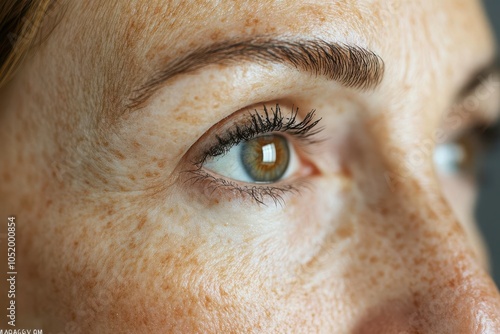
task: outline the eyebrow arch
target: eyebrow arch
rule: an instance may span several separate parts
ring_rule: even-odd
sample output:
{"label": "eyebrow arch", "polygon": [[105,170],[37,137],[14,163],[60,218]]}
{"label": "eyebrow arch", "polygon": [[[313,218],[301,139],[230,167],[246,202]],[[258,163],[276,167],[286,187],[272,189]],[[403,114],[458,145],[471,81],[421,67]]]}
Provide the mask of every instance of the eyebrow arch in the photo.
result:
{"label": "eyebrow arch", "polygon": [[374,88],[382,81],[384,72],[384,62],[377,54],[362,47],[338,43],[332,43],[319,39],[310,39],[288,40],[264,37],[255,37],[241,41],[230,40],[199,48],[181,57],[169,62],[165,67],[153,75],[151,79],[137,89],[133,91],[128,103],[127,108],[137,108],[147,100],[162,86],[171,79],[179,75],[195,71],[207,66],[215,64],[228,65],[241,64],[242,62],[275,63],[288,65],[300,71],[304,71],[316,76],[323,76],[329,80],[336,81],[347,87],[362,89]]}

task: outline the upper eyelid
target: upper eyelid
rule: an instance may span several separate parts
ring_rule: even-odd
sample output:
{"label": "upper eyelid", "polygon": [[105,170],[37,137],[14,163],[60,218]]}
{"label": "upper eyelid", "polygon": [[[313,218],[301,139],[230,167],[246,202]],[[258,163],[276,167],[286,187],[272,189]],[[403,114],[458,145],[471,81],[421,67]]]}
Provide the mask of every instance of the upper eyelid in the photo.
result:
{"label": "upper eyelid", "polygon": [[[276,104],[275,108],[268,108],[264,103],[262,116],[256,109],[245,118],[240,123],[228,128],[222,136],[215,135],[218,142],[209,146],[203,153],[201,157],[193,162],[196,166],[202,166],[204,162],[207,158],[216,156],[222,154],[233,146],[244,140],[248,140],[258,135],[273,132],[286,132],[306,140],[313,137],[323,129],[321,128],[316,128],[321,118],[316,119],[314,109],[309,112],[303,119],[298,119],[298,107],[293,109],[289,116],[282,114],[280,105]],[[266,124],[261,125],[258,117],[264,117]],[[273,112],[272,121],[269,115],[269,111]],[[275,119],[280,117],[280,123]],[[263,126],[262,129],[257,127]]]}

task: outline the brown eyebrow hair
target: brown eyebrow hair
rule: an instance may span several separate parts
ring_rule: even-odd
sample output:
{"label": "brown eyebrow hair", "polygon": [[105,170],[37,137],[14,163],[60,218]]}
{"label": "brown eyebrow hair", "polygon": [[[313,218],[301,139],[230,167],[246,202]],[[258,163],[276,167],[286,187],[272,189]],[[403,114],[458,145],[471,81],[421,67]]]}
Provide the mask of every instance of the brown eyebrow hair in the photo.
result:
{"label": "brown eyebrow hair", "polygon": [[482,85],[485,78],[495,74],[496,76],[500,75],[500,55],[495,55],[493,59],[488,63],[482,67],[477,70],[471,77],[471,78],[464,86],[460,91],[458,95],[457,100],[463,100],[468,97],[472,94]]}
{"label": "brown eyebrow hair", "polygon": [[195,71],[212,64],[234,65],[242,62],[277,63],[289,65],[298,70],[308,72],[317,76],[323,76],[330,80],[337,81],[347,87],[363,89],[374,88],[381,82],[384,74],[384,62],[377,54],[362,47],[337,43],[330,43],[321,39],[288,40],[265,37],[258,37],[240,41],[227,41],[202,47],[170,62],[149,80],[133,92],[126,109],[138,108],[148,99],[164,84],[175,76]]}

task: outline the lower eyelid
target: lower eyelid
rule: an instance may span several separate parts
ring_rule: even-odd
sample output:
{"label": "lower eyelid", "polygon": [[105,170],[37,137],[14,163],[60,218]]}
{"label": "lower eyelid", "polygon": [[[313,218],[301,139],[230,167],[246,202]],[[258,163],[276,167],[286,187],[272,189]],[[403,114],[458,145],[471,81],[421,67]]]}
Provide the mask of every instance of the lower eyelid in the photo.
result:
{"label": "lower eyelid", "polygon": [[301,179],[293,180],[290,182],[282,182],[274,184],[245,184],[226,179],[210,173],[201,168],[196,168],[181,172],[182,175],[178,181],[181,187],[189,192],[194,192],[196,199],[202,197],[209,201],[219,201],[231,202],[235,200],[240,200],[247,203],[250,199],[254,203],[261,205],[265,205],[272,204],[284,206],[288,197],[299,195],[302,190],[309,188],[309,183],[305,180]]}

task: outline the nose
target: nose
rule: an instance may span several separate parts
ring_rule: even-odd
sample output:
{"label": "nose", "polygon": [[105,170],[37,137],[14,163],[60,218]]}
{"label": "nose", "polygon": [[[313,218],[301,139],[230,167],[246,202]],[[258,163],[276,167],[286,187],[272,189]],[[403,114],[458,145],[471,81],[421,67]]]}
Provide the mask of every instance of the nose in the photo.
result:
{"label": "nose", "polygon": [[365,312],[354,333],[395,333],[400,334],[429,333],[500,334],[500,294],[492,280],[480,265],[471,247],[467,236],[442,197],[429,197],[424,190],[413,182],[408,182],[411,186],[406,186],[390,196],[391,208],[398,207],[399,209],[386,210],[392,217],[387,218],[391,225],[395,223],[400,225],[400,231],[391,241],[402,259],[407,273],[406,290],[403,297],[383,302]]}

